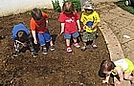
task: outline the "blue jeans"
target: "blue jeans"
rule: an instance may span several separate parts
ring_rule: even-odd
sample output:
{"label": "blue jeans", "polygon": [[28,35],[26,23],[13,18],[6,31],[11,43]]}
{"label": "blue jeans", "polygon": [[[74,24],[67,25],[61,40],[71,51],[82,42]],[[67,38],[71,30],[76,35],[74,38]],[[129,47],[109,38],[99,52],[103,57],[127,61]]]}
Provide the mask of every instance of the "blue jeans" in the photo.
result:
{"label": "blue jeans", "polygon": [[50,42],[50,41],[52,38],[49,32],[50,31],[47,31],[43,33],[38,33],[38,37],[40,45],[43,46],[47,43],[45,42]]}
{"label": "blue jeans", "polygon": [[76,32],[71,34],[65,33],[64,34],[64,38],[67,39],[71,39],[71,37],[76,38],[80,35],[78,34],[80,33]]}

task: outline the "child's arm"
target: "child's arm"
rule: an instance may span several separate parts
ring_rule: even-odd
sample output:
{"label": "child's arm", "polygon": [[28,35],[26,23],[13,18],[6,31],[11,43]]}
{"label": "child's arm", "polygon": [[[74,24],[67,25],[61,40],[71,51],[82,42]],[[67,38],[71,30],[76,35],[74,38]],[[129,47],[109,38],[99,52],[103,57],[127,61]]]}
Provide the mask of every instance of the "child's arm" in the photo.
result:
{"label": "child's arm", "polygon": [[34,40],[34,43],[37,44],[36,33],[36,31],[32,31],[32,35]]}
{"label": "child's arm", "polygon": [[23,43],[18,40],[15,40],[15,42],[23,45]]}
{"label": "child's arm", "polygon": [[79,33],[81,31],[80,22],[79,20],[76,21],[77,23]]}
{"label": "child's arm", "polygon": [[114,70],[116,70],[119,76],[119,81],[122,82],[123,80],[123,69],[120,67],[118,67]]}
{"label": "child's arm", "polygon": [[24,46],[25,48],[27,45],[27,43],[25,42],[23,43],[18,40],[15,40],[15,42],[20,44]]}
{"label": "child's arm", "polygon": [[95,27],[98,27],[96,26],[100,23],[99,22],[95,22],[91,27],[92,31]]}
{"label": "child's arm", "polygon": [[48,18],[46,18],[46,27],[48,27],[48,22],[49,24]]}
{"label": "child's arm", "polygon": [[61,23],[61,30],[60,34],[64,33],[64,29],[65,23]]}
{"label": "child's arm", "polygon": [[109,81],[110,75],[105,76],[107,77],[101,82],[105,83],[109,83]]}
{"label": "child's arm", "polygon": [[83,31],[87,30],[86,29],[86,26],[84,22],[82,22],[82,27],[83,25],[82,30]]}

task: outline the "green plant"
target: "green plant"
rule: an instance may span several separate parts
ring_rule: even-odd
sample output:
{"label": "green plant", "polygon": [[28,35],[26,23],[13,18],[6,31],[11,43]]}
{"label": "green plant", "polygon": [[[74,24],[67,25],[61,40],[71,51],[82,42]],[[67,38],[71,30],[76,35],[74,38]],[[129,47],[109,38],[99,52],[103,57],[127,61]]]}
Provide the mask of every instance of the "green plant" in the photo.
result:
{"label": "green plant", "polygon": [[41,8],[41,11],[46,12],[47,12],[47,8]]}
{"label": "green plant", "polygon": [[64,3],[67,1],[69,1],[73,3],[75,8],[77,11],[81,11],[81,5],[80,0],[63,0],[63,4]]}
{"label": "green plant", "polygon": [[54,10],[60,12],[61,10],[61,8],[59,4],[59,0],[55,0],[55,3],[53,0],[52,3]]}
{"label": "green plant", "polygon": [[134,14],[134,7],[130,6],[126,6],[125,4],[125,0],[121,1],[120,1],[116,3],[118,6],[127,11],[133,14]]}

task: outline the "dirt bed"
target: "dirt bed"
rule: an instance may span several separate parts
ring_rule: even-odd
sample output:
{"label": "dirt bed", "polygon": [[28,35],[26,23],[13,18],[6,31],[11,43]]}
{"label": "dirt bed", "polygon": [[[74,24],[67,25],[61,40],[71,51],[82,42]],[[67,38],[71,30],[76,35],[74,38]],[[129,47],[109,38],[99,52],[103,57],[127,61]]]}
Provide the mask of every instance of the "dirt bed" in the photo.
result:
{"label": "dirt bed", "polygon": [[[102,84],[100,79],[98,75],[97,76],[99,66],[101,61],[106,58],[109,58],[109,54],[103,37],[99,29],[98,32],[98,37],[96,41],[97,46],[99,47],[97,49],[93,49],[90,44],[87,50],[86,51],[82,51],[79,49],[77,49],[73,46],[72,45],[73,53],[67,53],[65,47],[66,49],[65,42],[63,36],[61,36],[57,38],[57,35],[60,31],[60,24],[57,20],[59,15],[59,13],[52,10],[48,10],[46,11],[49,15],[49,29],[52,36],[53,37],[56,48],[55,52],[48,51],[48,55],[43,55],[40,49],[39,54],[40,55],[36,58],[32,57],[32,56],[29,51],[24,52],[26,53],[21,53],[18,57],[14,58],[12,58],[13,47],[13,43],[11,39],[11,31],[13,26],[19,22],[24,22],[29,28],[29,24],[31,16],[27,13],[23,13],[0,18],[0,69],[0,86],[104,86],[106,85]],[[79,37],[79,42],[82,47],[82,42]]]}

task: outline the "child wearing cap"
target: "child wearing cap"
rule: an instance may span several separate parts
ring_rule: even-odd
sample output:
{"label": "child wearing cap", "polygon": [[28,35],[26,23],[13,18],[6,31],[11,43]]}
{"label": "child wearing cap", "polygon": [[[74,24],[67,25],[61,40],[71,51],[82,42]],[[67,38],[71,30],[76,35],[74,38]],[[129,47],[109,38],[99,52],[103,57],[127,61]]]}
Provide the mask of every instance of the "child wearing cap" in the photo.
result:
{"label": "child wearing cap", "polygon": [[67,48],[66,49],[68,53],[72,52],[71,43],[70,45],[71,36],[73,39],[73,43],[74,41],[73,45],[77,48],[80,48],[80,46],[77,41],[77,38],[79,35],[78,31],[82,30],[81,29],[79,19],[80,19],[80,15],[76,11],[74,8],[74,4],[71,2],[67,1],[63,4],[62,11],[63,12],[61,12],[58,20],[61,24],[61,30],[60,34],[64,33],[64,37],[66,41],[66,44]]}
{"label": "child wearing cap", "polygon": [[39,40],[40,45],[42,48],[42,52],[43,54],[47,54],[48,50],[46,44],[46,43],[50,43],[50,50],[53,51],[55,50],[55,47],[53,43],[52,38],[49,31],[47,25],[48,27],[48,14],[47,14],[43,12],[39,9],[38,8],[34,8],[33,10],[32,8],[31,15],[32,17],[30,21],[30,28],[32,32],[32,35],[34,39],[34,43],[37,44]]}
{"label": "child wearing cap", "polygon": [[97,36],[96,31],[97,33],[97,26],[100,21],[100,19],[99,15],[94,9],[93,3],[89,2],[87,3],[86,1],[86,4],[82,7],[84,8],[84,12],[82,12],[80,21],[82,22],[83,26],[83,31],[84,29],[82,40],[83,38],[84,46],[80,48],[82,49],[80,50],[86,50],[87,48],[87,43],[88,41],[92,41],[92,46],[93,48],[97,48],[97,45],[95,44],[95,40]]}
{"label": "child wearing cap", "polygon": [[33,57],[36,57],[38,55],[33,46],[33,45],[30,35],[30,31],[26,26],[26,25],[22,23],[18,23],[20,24],[16,24],[13,28],[12,33],[12,40],[14,41],[15,53],[14,51],[13,56],[18,56],[18,55],[21,51],[22,49],[27,47],[30,48],[31,54],[32,52]]}

